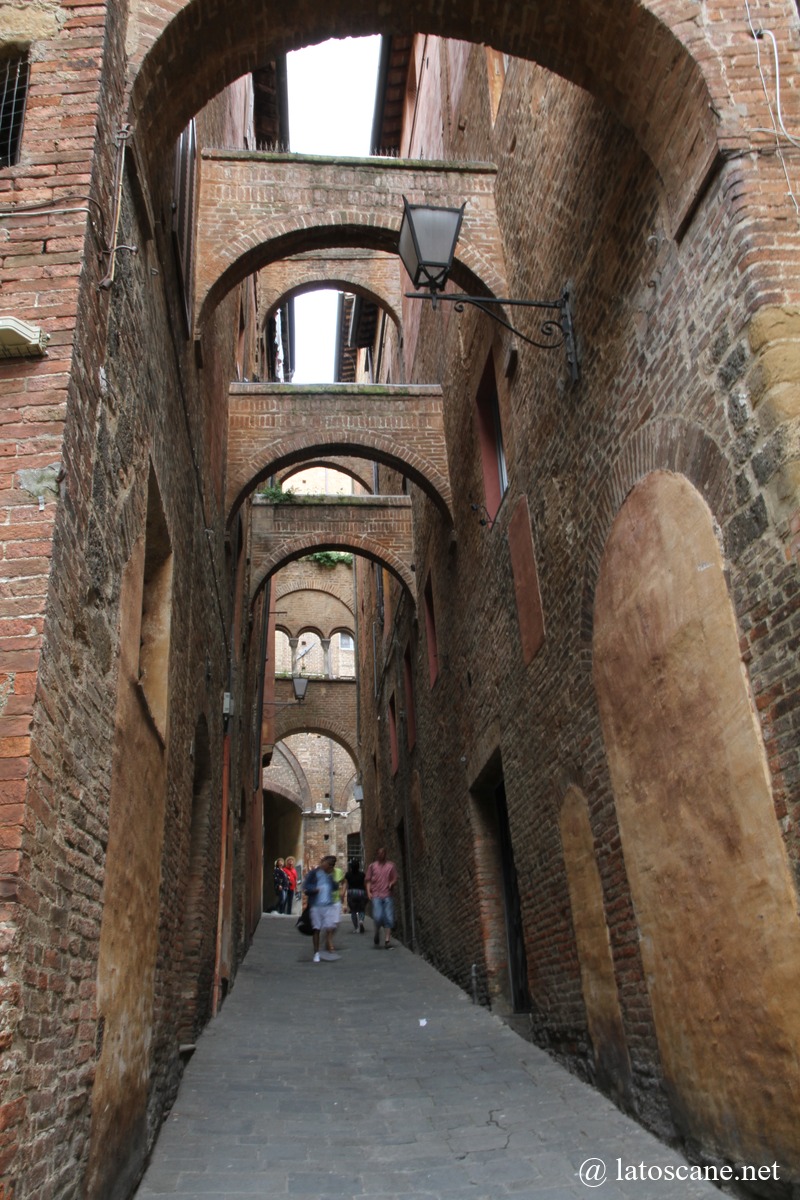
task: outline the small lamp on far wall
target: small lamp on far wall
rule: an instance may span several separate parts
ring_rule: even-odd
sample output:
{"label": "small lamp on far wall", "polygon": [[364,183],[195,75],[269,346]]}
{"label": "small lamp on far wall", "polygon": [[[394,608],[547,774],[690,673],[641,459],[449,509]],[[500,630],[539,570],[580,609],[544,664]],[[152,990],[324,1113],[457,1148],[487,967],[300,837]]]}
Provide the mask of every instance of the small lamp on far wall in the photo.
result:
{"label": "small lamp on far wall", "polygon": [[304,701],[309,681],[308,677],[301,675],[292,675],[292,682],[295,698],[299,703]]}

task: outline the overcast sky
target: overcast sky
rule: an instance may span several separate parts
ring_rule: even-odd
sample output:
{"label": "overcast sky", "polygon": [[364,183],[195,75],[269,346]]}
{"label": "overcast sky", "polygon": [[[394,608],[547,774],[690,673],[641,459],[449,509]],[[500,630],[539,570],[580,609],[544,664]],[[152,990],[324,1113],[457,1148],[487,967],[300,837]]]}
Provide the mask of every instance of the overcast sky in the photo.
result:
{"label": "overcast sky", "polygon": [[[381,37],[331,41],[287,55],[290,140],[290,151],[298,153],[333,155],[362,156],[369,155]],[[296,359],[295,382],[317,383],[332,381],[335,351],[335,330],[338,296],[334,291],[322,290],[295,298],[296,335]]]}

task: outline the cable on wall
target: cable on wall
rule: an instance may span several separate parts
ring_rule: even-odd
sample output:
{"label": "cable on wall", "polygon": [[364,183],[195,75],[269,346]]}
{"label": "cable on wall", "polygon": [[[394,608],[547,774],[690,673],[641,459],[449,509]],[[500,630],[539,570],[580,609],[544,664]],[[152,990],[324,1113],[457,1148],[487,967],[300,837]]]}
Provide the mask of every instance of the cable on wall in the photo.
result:
{"label": "cable on wall", "polygon": [[[775,140],[775,151],[781,163],[786,181],[789,195],[795,208],[796,213],[800,216],[800,206],[793,190],[781,144],[781,133],[791,145],[800,148],[800,142],[789,134],[785,127],[781,108],[780,91],[780,67],[777,42],[771,30],[755,28],[750,9],[749,0],[745,0],[745,5],[749,27],[756,44],[757,65],[773,127],[774,128],[754,131],[774,134]],[[770,38],[773,48],[775,76],[775,109],[774,109],[761,61],[760,43],[765,36]]]}

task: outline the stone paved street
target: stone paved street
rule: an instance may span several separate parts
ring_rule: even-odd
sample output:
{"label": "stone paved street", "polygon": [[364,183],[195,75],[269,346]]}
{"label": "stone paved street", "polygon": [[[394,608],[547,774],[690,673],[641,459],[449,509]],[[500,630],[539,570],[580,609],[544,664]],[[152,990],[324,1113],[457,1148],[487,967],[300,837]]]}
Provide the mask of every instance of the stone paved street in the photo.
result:
{"label": "stone paved street", "polygon": [[[423,1200],[563,1200],[601,1196],[602,1200],[712,1200],[721,1193],[709,1183],[658,1179],[659,1168],[679,1168],[685,1161],[520,1037],[405,948],[375,949],[371,934],[354,935],[345,916],[338,935],[341,958],[335,962],[311,963],[311,942],[296,932],[293,918],[265,917],[220,1016],[207,1028],[188,1067],[176,1103],[163,1129],[136,1200],[231,1200],[235,1197],[286,1197],[290,1200],[388,1200],[413,1197]],[[604,1159],[608,1180],[596,1189],[580,1183],[579,1167],[590,1158]],[[650,1167],[652,1179],[618,1180],[617,1160],[631,1167]]]}

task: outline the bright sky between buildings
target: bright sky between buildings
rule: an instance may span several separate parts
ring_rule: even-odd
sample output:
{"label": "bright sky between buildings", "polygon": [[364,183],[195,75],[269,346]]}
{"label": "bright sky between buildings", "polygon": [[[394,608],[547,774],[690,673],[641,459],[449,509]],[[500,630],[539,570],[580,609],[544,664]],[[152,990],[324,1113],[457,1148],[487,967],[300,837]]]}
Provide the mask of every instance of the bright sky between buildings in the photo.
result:
{"label": "bright sky between buildings", "polygon": [[[291,152],[327,155],[365,156],[369,154],[380,49],[380,36],[366,38],[333,40],[287,55],[290,143]],[[332,381],[335,353],[335,333],[338,293],[322,290],[295,298],[295,383],[316,383]]]}

